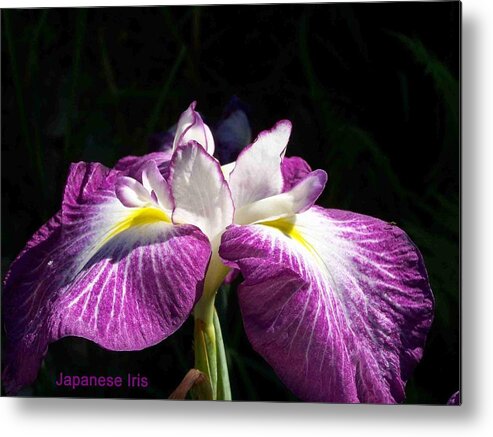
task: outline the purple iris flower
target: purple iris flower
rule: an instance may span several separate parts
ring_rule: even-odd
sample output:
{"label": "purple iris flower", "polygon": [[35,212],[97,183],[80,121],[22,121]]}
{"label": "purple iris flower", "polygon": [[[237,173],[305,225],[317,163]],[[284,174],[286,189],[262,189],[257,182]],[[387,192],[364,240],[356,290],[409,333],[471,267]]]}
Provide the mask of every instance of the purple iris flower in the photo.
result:
{"label": "purple iris flower", "polygon": [[[80,163],[71,165],[60,211],[34,235],[9,269],[4,282],[3,308],[7,335],[6,364],[2,379],[11,394],[34,380],[49,343],[70,335],[81,336],[111,350],[138,350],[156,344],[175,332],[192,313],[195,319],[195,366],[209,378],[212,399],[230,399],[229,385],[219,324],[213,303],[218,290],[231,273],[239,270],[243,277],[238,293],[245,329],[252,346],[272,366],[282,381],[300,398],[307,401],[393,403],[403,401],[406,382],[423,353],[426,336],[432,322],[434,302],[422,256],[407,235],[394,224],[351,212],[324,208],[314,205],[326,185],[327,175],[322,169],[313,171],[303,159],[285,157],[292,124],[284,119],[270,129],[260,133],[250,145],[249,121],[242,109],[231,110],[212,132],[192,105],[181,116],[174,132],[162,137],[161,150],[141,157],[125,157],[112,170],[96,163]],[[221,165],[214,152],[229,161]],[[230,146],[216,151],[217,143]]]}

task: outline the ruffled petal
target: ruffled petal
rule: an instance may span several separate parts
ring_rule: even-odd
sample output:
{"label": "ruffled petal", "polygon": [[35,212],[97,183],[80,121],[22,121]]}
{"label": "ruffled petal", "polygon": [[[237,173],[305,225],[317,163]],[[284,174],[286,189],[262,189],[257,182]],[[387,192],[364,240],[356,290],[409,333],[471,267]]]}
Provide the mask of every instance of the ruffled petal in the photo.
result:
{"label": "ruffled petal", "polygon": [[222,283],[228,271],[217,254],[221,236],[226,227],[232,223],[234,212],[234,208],[229,188],[217,160],[206,152],[200,144],[193,141],[185,146],[178,147],[174,155],[170,169],[170,184],[175,202],[175,207],[172,218],[174,223],[188,223],[197,226],[210,239],[212,254],[205,281],[205,293],[214,293]]}
{"label": "ruffled petal", "polygon": [[195,111],[196,102],[192,102],[189,107],[180,117],[176,130],[173,146],[173,153],[175,152],[178,146],[185,145],[191,141],[195,141],[203,146],[206,151],[213,156],[215,147],[213,137],[209,127],[204,123],[199,113]]}
{"label": "ruffled petal", "polygon": [[155,152],[140,156],[128,156],[121,159],[114,165],[114,170],[118,171],[125,175],[133,178],[142,181],[142,172],[144,168],[150,161],[154,161],[163,177],[167,178],[169,173],[169,166],[172,155],[171,149],[165,152]]}
{"label": "ruffled petal", "polygon": [[156,344],[177,330],[188,316],[202,292],[204,278],[211,251],[207,238],[194,226],[174,226],[162,211],[155,208],[126,208],[115,196],[115,183],[122,175],[97,164],[78,163],[72,166],[62,204],[62,211],[36,233],[23,252],[13,263],[4,283],[3,314],[7,335],[6,355],[3,380],[10,394],[34,380],[49,343],[65,336],[81,336],[111,350],[138,350]]}
{"label": "ruffled petal", "polygon": [[[34,234],[23,250],[11,265],[4,279],[2,295],[2,316],[6,335],[4,339],[5,348],[2,359],[2,380],[7,394],[15,394],[19,389],[35,380],[44,355],[51,337],[47,323],[47,315],[52,299],[50,291],[45,287],[39,287],[36,280],[29,282],[32,275],[47,275],[49,267],[53,264],[45,261],[47,254],[54,252],[61,238],[61,210],[56,215],[52,218]],[[46,266],[41,266],[44,261]]]}
{"label": "ruffled petal", "polygon": [[230,191],[219,164],[217,160],[207,153],[201,145],[193,141],[185,146],[180,146],[174,154],[170,170],[170,184],[176,207],[173,213],[173,223],[189,223],[198,227],[213,241],[233,220],[234,209]]}
{"label": "ruffled petal", "polygon": [[327,180],[327,175],[325,171],[321,170],[317,170],[312,172],[290,189],[289,191],[248,204],[235,211],[235,224],[251,224],[262,221],[273,220],[303,212],[310,208],[315,202],[323,191]]}
{"label": "ruffled petal", "polygon": [[234,168],[229,177],[229,183],[235,207],[238,208],[261,199],[281,193],[283,186],[283,178],[281,170],[281,161],[284,155],[291,131],[291,123],[287,120],[281,120],[271,130],[261,132],[255,141],[251,145],[246,147],[239,155]]}
{"label": "ruffled petal", "polygon": [[239,299],[246,332],[254,348],[270,363],[284,383],[300,398],[309,401],[338,402],[394,403],[403,401],[405,383],[422,354],[426,336],[431,324],[434,301],[421,255],[405,233],[394,225],[366,216],[343,211],[313,207],[302,214],[268,223],[245,226],[232,226],[223,234],[220,255],[228,266],[240,269],[245,280],[239,288]]}

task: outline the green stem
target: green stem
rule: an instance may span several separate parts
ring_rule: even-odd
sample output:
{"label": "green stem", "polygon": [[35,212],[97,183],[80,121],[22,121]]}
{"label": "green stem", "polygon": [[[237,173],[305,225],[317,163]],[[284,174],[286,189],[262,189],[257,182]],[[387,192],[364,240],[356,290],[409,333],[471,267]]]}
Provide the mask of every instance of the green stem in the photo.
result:
{"label": "green stem", "polygon": [[205,400],[231,400],[231,394],[227,364],[225,352],[219,320],[214,307],[214,297],[203,301],[199,302],[195,310],[195,328],[194,333],[195,355],[195,367],[206,375],[209,381],[211,390],[196,390],[195,395],[198,399]]}
{"label": "green stem", "polygon": [[227,361],[221,329],[217,311],[214,311],[214,325],[216,337],[217,353],[217,358],[218,362],[217,367],[217,399],[226,400],[232,400]]}

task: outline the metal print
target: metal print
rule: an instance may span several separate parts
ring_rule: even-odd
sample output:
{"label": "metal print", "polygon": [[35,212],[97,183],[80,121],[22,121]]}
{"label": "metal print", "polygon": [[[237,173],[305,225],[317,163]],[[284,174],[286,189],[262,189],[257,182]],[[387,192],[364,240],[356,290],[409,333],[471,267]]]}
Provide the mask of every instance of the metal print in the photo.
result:
{"label": "metal print", "polygon": [[459,404],[459,80],[460,6],[459,2],[385,3],[364,4],[260,5],[14,10],[2,11],[2,278],[2,395],[225,400],[270,400],[342,403],[398,404],[402,403]]}

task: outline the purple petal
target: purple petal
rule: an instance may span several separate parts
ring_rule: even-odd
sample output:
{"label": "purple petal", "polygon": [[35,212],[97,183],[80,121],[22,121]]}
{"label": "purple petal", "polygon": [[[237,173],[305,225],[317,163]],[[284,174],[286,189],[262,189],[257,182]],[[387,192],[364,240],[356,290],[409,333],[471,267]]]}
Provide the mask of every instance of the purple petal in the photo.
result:
{"label": "purple petal", "polygon": [[231,269],[227,274],[224,280],[224,284],[230,284],[234,282],[238,277],[240,273],[241,272],[237,269]]}
{"label": "purple petal", "polygon": [[210,244],[204,235],[194,226],[174,226],[162,220],[141,220],[132,227],[117,228],[133,209],[125,208],[115,196],[115,182],[121,175],[98,164],[79,163],[71,167],[61,211],[35,234],[24,250],[11,266],[4,283],[3,312],[7,335],[6,356],[3,378],[7,391],[12,393],[35,379],[41,362],[49,343],[66,336],[81,336],[111,350],[138,350],[156,344],[177,330],[189,315],[196,301],[200,297],[205,273],[210,256]]}
{"label": "purple petal", "polygon": [[5,349],[3,360],[2,380],[7,394],[13,394],[25,385],[30,384],[36,378],[42,359],[46,352],[50,337],[44,305],[49,305],[51,296],[49,290],[43,287],[33,289],[33,285],[22,285],[34,274],[46,274],[49,266],[41,267],[40,261],[45,259],[46,255],[54,250],[61,237],[61,210],[52,218],[34,234],[23,250],[11,265],[4,280],[4,287],[2,297],[2,313],[6,334],[4,339]]}
{"label": "purple petal", "polygon": [[434,304],[421,254],[405,233],[397,227],[374,218],[349,212],[314,207],[301,214],[269,223],[245,226],[231,226],[223,236],[220,255],[230,267],[239,268],[245,280],[239,288],[239,299],[246,332],[253,346],[272,366],[284,383],[301,399],[310,401],[341,402],[395,403],[403,401],[405,383],[422,354],[426,336],[431,324]]}
{"label": "purple petal", "polygon": [[460,406],[462,402],[461,400],[460,391],[458,391],[454,393],[447,402],[447,406],[448,405]]}
{"label": "purple petal", "polygon": [[288,191],[294,186],[302,180],[312,171],[308,163],[301,158],[296,156],[294,157],[285,157],[282,161],[281,165],[281,169],[283,180],[283,192]]}
{"label": "purple petal", "polygon": [[113,168],[123,174],[138,180],[142,182],[142,171],[149,161],[154,161],[162,175],[166,178],[168,177],[170,163],[172,155],[171,150],[164,152],[155,152],[140,156],[128,156],[119,160]]}

